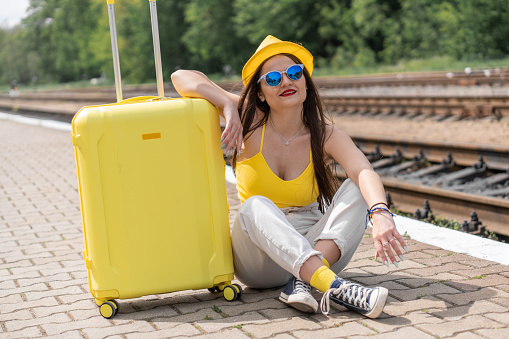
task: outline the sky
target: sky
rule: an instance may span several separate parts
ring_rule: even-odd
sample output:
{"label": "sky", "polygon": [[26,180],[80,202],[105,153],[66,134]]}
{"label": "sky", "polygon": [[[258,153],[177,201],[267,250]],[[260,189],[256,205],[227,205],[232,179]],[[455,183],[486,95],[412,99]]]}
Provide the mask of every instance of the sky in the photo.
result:
{"label": "sky", "polygon": [[29,0],[0,0],[0,27],[11,27],[15,25],[20,22],[22,18],[26,17],[26,10],[29,5]]}

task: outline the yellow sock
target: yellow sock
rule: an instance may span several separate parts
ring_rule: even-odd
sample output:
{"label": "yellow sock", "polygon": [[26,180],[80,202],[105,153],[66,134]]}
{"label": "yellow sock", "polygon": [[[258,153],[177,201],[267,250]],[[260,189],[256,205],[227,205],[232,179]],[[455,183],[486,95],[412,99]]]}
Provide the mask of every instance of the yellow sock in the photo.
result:
{"label": "yellow sock", "polygon": [[322,292],[326,292],[329,288],[332,282],[335,278],[336,274],[327,267],[326,266],[322,266],[315,271],[311,278],[310,284],[317,289]]}
{"label": "yellow sock", "polygon": [[322,261],[327,268],[330,268],[330,264],[328,262],[325,258],[324,256],[322,259]]}

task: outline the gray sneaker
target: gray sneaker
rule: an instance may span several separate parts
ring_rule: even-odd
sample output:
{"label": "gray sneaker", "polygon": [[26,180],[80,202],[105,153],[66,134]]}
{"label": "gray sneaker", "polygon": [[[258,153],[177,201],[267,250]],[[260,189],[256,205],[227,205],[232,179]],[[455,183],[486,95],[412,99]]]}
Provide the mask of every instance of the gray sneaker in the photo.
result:
{"label": "gray sneaker", "polygon": [[318,309],[318,303],[311,294],[312,289],[309,284],[301,280],[299,280],[294,277],[292,277],[283,290],[280,295],[279,300],[303,312],[310,313],[316,313]]}
{"label": "gray sneaker", "polygon": [[388,290],[383,287],[368,288],[352,282],[340,278],[336,275],[336,279],[332,282],[328,291],[326,291],[321,300],[321,312],[326,315],[330,312],[330,300],[351,310],[353,310],[369,318],[377,318],[382,312],[388,296]]}

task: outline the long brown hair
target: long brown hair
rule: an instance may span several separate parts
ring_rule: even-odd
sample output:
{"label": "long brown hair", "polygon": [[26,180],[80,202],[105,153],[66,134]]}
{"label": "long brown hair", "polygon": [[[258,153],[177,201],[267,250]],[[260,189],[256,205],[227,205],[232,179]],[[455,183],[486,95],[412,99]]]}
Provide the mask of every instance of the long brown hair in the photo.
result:
{"label": "long brown hair", "polygon": [[[324,160],[324,147],[327,137],[326,133],[327,119],[324,113],[318,91],[311,78],[308,71],[304,68],[303,73],[305,77],[307,86],[307,97],[303,104],[303,123],[309,129],[311,138],[311,147],[315,176],[318,187],[319,196],[317,200],[321,211],[324,212],[326,206],[330,205],[334,195],[339,186],[339,181],[333,174],[331,170]],[[258,68],[245,89],[241,94],[238,107],[243,128],[243,135],[245,139],[248,139],[253,131],[267,122],[270,112],[270,107],[266,101],[261,101],[258,95],[260,91],[260,85],[257,81],[261,75],[261,70],[267,58]],[[301,62],[298,58],[290,54],[281,54],[290,58],[299,65]],[[262,119],[254,123],[257,108],[263,115]],[[235,171],[236,167],[237,155],[234,151],[232,162],[232,166]]]}

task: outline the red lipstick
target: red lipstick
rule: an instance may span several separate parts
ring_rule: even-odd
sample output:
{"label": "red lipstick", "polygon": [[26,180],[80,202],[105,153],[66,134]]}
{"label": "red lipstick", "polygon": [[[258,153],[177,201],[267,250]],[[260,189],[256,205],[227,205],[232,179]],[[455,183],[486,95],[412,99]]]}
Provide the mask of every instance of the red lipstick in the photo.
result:
{"label": "red lipstick", "polygon": [[293,90],[288,89],[290,90],[286,90],[280,95],[283,96],[290,96],[296,93],[296,92],[297,91]]}

